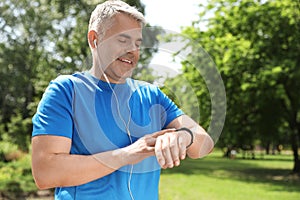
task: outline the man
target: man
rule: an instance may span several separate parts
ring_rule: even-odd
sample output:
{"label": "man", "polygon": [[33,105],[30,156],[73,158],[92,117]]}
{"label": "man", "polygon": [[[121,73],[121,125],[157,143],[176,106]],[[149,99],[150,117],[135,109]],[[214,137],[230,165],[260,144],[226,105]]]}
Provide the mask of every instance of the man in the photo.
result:
{"label": "man", "polygon": [[187,155],[192,158],[200,158],[210,153],[214,145],[211,138],[200,126],[187,116],[165,95],[158,88],[153,85],[131,79],[131,75],[139,59],[139,48],[142,41],[143,15],[134,8],[121,1],[108,1],[98,5],[92,13],[89,26],[88,39],[93,58],[93,65],[89,72],[76,73],[68,76],[60,76],[51,82],[44,94],[33,120],[34,127],[32,141],[32,169],[35,182],[40,189],[55,188],[55,199],[144,199],[154,200],[158,198],[158,186],[161,168],[165,169],[180,165],[180,161],[184,159]]}

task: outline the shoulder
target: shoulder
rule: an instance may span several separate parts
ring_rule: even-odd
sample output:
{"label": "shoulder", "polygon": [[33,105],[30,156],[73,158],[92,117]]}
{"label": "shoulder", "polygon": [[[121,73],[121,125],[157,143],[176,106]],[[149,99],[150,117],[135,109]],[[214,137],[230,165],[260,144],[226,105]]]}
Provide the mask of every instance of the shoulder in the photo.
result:
{"label": "shoulder", "polygon": [[74,85],[74,83],[78,81],[78,76],[80,76],[80,73],[75,73],[71,75],[60,75],[54,79],[50,81],[49,85],[47,89],[52,88],[52,89],[67,90],[72,90]]}
{"label": "shoulder", "polygon": [[44,93],[43,97],[52,97],[69,98],[67,99],[72,98],[74,81],[74,75],[59,75],[59,76],[52,80],[50,82]]}
{"label": "shoulder", "polygon": [[51,80],[49,85],[59,85],[65,87],[69,87],[73,85],[73,80],[75,79],[74,75],[59,75],[59,76],[52,80]]}

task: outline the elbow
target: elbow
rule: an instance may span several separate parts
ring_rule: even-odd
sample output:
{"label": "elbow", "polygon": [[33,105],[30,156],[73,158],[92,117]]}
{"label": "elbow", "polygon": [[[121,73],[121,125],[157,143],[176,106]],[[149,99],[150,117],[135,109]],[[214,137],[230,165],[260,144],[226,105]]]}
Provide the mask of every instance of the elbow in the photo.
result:
{"label": "elbow", "polygon": [[52,188],[49,183],[50,183],[50,179],[44,174],[46,173],[43,173],[41,169],[37,169],[33,167],[32,168],[32,174],[36,185],[39,190],[42,190]]}
{"label": "elbow", "polygon": [[45,182],[42,181],[44,180],[41,180],[34,178],[35,182],[36,185],[39,190],[43,190],[51,188],[50,186],[49,188]]}
{"label": "elbow", "polygon": [[32,156],[32,175],[36,185],[38,189],[43,190],[43,189],[47,189],[55,187],[55,184],[53,184],[54,179],[52,178],[54,177],[53,175],[49,169],[49,162],[47,162],[47,160],[40,159],[37,157]]}
{"label": "elbow", "polygon": [[33,176],[35,183],[35,184],[39,190],[49,189],[51,187],[49,187],[44,179],[40,177],[33,175]]}

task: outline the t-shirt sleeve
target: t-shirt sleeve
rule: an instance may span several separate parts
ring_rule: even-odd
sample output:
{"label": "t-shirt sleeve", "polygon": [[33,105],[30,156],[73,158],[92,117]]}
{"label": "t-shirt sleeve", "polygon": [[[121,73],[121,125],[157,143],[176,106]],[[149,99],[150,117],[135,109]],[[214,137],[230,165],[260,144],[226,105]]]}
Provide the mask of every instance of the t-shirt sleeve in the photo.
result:
{"label": "t-shirt sleeve", "polygon": [[44,94],[38,106],[37,111],[33,117],[32,121],[33,123],[33,129],[32,136],[43,135],[49,135],[62,136],[72,138],[73,123],[72,116],[72,100],[73,86],[72,82],[68,76],[60,76],[52,81],[51,81]]}
{"label": "t-shirt sleeve", "polygon": [[174,120],[176,118],[184,114],[184,112],[180,109],[177,106],[173,101],[158,88],[158,95],[160,103],[160,105],[162,105],[165,111],[166,119],[165,123],[163,127],[164,128],[166,128],[170,122]]}

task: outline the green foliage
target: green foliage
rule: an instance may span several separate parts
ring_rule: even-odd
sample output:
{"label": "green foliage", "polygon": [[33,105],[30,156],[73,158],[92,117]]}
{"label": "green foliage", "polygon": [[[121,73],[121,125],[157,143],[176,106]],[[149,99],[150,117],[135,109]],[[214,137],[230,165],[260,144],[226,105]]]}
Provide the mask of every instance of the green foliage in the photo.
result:
{"label": "green foliage", "polygon": [[[290,0],[283,1],[275,0],[264,1],[252,0],[239,1],[235,0],[214,0],[201,7],[203,11],[199,15],[199,21],[194,23],[194,25],[183,30],[183,33],[193,40],[190,44],[194,52],[203,47],[209,54],[216,64],[222,76],[226,88],[227,108],[226,123],[218,145],[223,146],[231,145],[252,144],[259,139],[266,148],[271,144],[291,144],[295,153],[295,163],[299,163],[297,151],[300,135],[300,123],[299,119],[300,103],[298,99],[300,88],[300,59],[299,55],[300,43],[300,17],[299,6],[296,1]],[[195,85],[200,94],[197,98],[201,99],[205,93],[204,85],[198,76],[186,66],[185,73]],[[201,57],[195,53],[187,60],[194,65],[201,64]],[[209,113],[211,109],[203,107],[204,112]],[[202,31],[203,23],[206,27]]]}
{"label": "green foliage", "polygon": [[[295,51],[299,45],[297,39],[299,34],[291,29],[297,29],[297,26],[286,27],[288,19],[281,17],[280,12],[286,9],[285,3],[281,4],[275,1],[266,3],[261,5],[258,2],[246,1],[239,3],[233,1],[226,7],[224,1],[220,1],[220,7],[216,7],[216,17],[210,21],[211,30],[206,33],[211,34],[210,38],[215,45],[213,48],[208,48],[224,76],[226,80],[228,76],[228,72],[230,72],[231,77],[235,77],[234,81],[241,83],[242,91],[248,91],[256,89],[260,86],[270,90],[272,86],[276,85],[282,77],[293,73],[288,72],[295,68],[295,63],[291,63],[289,57],[293,56],[297,61]],[[288,51],[284,51],[277,45],[287,38],[293,38],[294,43],[290,43]],[[295,4],[291,3],[288,8],[292,8],[295,14],[296,10]],[[213,24],[216,20],[219,24]],[[206,47],[206,41],[203,41]],[[225,82],[231,83],[231,80]],[[288,66],[285,62],[289,62]]]}
{"label": "green foliage", "polygon": [[6,135],[10,138],[7,140],[18,146],[20,150],[27,152],[29,151],[29,149],[31,134],[32,127],[31,118],[22,119],[24,118],[20,115],[16,116],[11,118],[11,122],[8,125],[8,130]]}
{"label": "green foliage", "polygon": [[10,154],[11,153],[16,152],[18,150],[18,146],[15,144],[9,141],[9,138],[8,140],[7,135],[2,135],[2,141],[0,141],[0,147],[1,145],[0,154],[0,161],[2,161],[6,160],[6,155]]}
{"label": "green foliage", "polygon": [[20,199],[24,198],[24,194],[26,196],[31,193],[35,192],[37,189],[31,174],[30,156],[28,155],[19,160],[20,161],[15,161],[8,163],[4,163],[0,162],[0,193],[4,196],[8,197],[11,199]]}
{"label": "green foliage", "polygon": [[200,105],[210,101],[204,101],[204,97],[203,99],[202,97],[200,103],[197,98],[198,96],[202,96],[203,98],[202,94],[199,94],[199,91],[194,90],[193,85],[193,83],[190,83],[188,79],[183,75],[178,75],[175,77],[166,79],[162,88],[162,91],[170,97],[175,103],[175,104],[183,110],[185,114],[189,115],[190,117],[205,127],[208,127],[210,120],[209,121],[209,116],[203,116],[201,110],[199,110],[203,107],[201,106]]}

